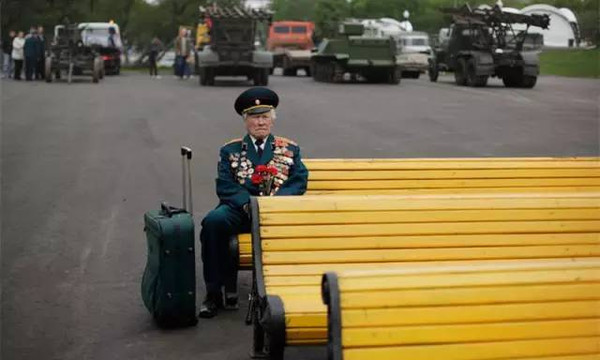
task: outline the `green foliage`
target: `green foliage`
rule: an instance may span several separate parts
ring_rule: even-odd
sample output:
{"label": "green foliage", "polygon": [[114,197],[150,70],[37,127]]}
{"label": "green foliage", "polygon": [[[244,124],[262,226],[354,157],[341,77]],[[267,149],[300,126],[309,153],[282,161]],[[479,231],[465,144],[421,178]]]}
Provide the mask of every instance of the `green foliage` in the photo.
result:
{"label": "green foliage", "polygon": [[337,33],[338,23],[350,15],[350,6],[346,0],[316,0],[314,12],[315,16],[314,20],[316,27],[317,36],[324,38],[325,37],[334,37]]}
{"label": "green foliage", "polygon": [[272,0],[271,8],[275,13],[274,20],[290,20],[309,21],[315,18],[315,0],[297,0],[293,1],[285,0]]}
{"label": "green foliage", "polygon": [[598,78],[600,74],[600,49],[594,49],[592,50],[546,50],[540,54],[540,73],[547,75],[554,75],[579,77]]}

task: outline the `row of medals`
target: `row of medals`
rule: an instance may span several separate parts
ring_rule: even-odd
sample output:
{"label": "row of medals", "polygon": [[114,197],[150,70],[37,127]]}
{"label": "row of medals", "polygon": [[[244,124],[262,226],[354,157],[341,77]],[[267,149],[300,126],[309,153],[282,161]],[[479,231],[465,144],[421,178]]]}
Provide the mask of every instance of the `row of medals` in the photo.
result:
{"label": "row of medals", "polygon": [[[293,157],[293,152],[289,150],[284,146],[280,147],[276,147],[273,151],[274,155],[272,160],[267,164],[270,166],[274,166],[277,168],[278,172],[275,179],[272,193],[288,179],[289,167],[294,164]],[[244,150],[239,154],[231,154],[229,159],[233,170],[240,184],[244,184],[247,178],[250,178],[254,172],[253,163],[246,157],[248,151]]]}

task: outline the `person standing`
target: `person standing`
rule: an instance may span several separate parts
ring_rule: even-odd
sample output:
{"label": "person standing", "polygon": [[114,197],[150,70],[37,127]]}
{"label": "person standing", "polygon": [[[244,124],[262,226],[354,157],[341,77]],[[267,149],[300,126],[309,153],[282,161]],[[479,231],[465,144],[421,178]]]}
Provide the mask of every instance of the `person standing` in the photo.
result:
{"label": "person standing", "polygon": [[160,77],[158,73],[157,60],[159,52],[162,50],[162,44],[158,38],[156,37],[155,36],[150,45],[149,55],[148,53],[149,61],[150,73],[151,77],[156,77],[158,80]]}
{"label": "person standing", "polygon": [[183,79],[185,71],[186,64],[191,53],[191,49],[192,45],[187,35],[187,31],[185,28],[181,28],[178,36],[175,42],[175,51],[176,55],[175,64],[176,75]]}
{"label": "person standing", "polygon": [[21,80],[21,75],[23,66],[24,56],[24,43],[25,45],[24,32],[19,30],[17,37],[14,38],[12,45],[12,51],[11,56],[14,62],[14,80]]}
{"label": "person standing", "polygon": [[37,66],[38,42],[35,26],[30,29],[30,32],[25,39],[23,51],[24,51],[25,69],[25,77],[26,81],[31,81],[35,74],[35,70]]}
{"label": "person standing", "polygon": [[12,63],[12,51],[13,47],[12,44],[16,36],[16,32],[14,30],[10,30],[8,35],[2,42],[3,61],[2,65],[3,77],[12,77],[12,72],[13,68]]}
{"label": "person standing", "polygon": [[35,78],[44,80],[45,76],[45,60],[46,44],[46,40],[44,34],[44,29],[42,26],[38,26],[37,31],[37,50],[36,55],[37,59],[35,73]]}

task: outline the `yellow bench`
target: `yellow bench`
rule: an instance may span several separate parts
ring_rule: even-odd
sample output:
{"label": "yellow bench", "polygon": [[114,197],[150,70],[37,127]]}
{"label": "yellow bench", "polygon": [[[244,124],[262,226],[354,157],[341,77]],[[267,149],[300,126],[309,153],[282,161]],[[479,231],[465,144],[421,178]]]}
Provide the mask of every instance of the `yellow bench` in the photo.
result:
{"label": "yellow bench", "polygon": [[510,264],[465,265],[461,266],[393,267],[383,270],[331,272],[323,276],[322,296],[328,312],[328,360],[430,360],[435,359],[456,360],[529,359],[596,360],[600,358],[600,258],[542,262],[526,261]]}
{"label": "yellow bench", "polygon": [[[456,158],[434,159],[307,159],[303,161],[309,170],[308,195],[355,194],[443,194],[529,192],[600,191],[600,159],[596,157],[573,157],[571,158]],[[251,234],[241,234],[230,241],[230,252],[241,270],[252,269]]]}
{"label": "yellow bench", "polygon": [[600,256],[600,192],[583,193],[467,195],[365,195],[357,196],[331,195],[251,198],[253,247],[255,261],[253,292],[251,306],[254,316],[254,353],[263,352],[263,329],[269,342],[270,356],[275,359],[282,359],[284,345],[321,344],[326,342],[326,309],[320,301],[320,283],[323,272],[353,269],[379,269],[390,265],[503,261],[591,257]]}

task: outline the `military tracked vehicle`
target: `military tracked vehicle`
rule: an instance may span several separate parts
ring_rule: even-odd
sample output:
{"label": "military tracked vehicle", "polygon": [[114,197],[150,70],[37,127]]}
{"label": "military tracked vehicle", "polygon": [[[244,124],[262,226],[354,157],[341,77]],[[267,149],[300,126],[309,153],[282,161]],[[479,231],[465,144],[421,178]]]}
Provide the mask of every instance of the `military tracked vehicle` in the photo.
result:
{"label": "military tracked vehicle", "polygon": [[[434,52],[434,56],[430,59],[429,72],[430,80],[436,82],[440,71],[454,72],[456,85],[477,87],[481,87],[487,84],[489,77],[500,77],[506,87],[534,88],[539,72],[539,60],[537,52],[526,48],[524,44],[528,38],[527,30],[531,26],[536,26],[547,30],[550,20],[547,15],[527,15],[503,12],[499,6],[489,9],[479,9],[473,10],[467,4],[461,8],[443,9],[443,12],[452,16],[453,22],[450,28],[448,37]],[[518,31],[513,28],[513,24],[526,24],[525,30]]]}
{"label": "military tracked vehicle", "polygon": [[270,70],[273,66],[273,57],[270,52],[257,49],[255,45],[255,40],[258,24],[263,23],[270,24],[272,17],[272,13],[267,11],[254,9],[250,10],[241,9],[237,7],[229,8],[223,8],[215,6],[205,8],[200,6],[200,19],[210,22],[209,30],[210,40],[197,55],[197,69],[201,85],[214,85],[215,77],[220,76],[243,76],[253,81],[254,85],[267,85]]}
{"label": "military tracked vehicle", "polygon": [[397,65],[396,54],[396,42],[391,38],[363,37],[364,27],[361,23],[341,23],[339,30],[339,36],[334,39],[326,39],[322,41],[317,50],[311,57],[311,72],[314,80],[325,82],[340,82],[344,80],[344,75],[348,73],[352,77],[365,79],[369,82],[385,82],[393,84],[399,84],[401,76],[401,68]]}

